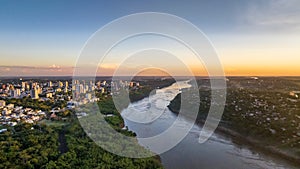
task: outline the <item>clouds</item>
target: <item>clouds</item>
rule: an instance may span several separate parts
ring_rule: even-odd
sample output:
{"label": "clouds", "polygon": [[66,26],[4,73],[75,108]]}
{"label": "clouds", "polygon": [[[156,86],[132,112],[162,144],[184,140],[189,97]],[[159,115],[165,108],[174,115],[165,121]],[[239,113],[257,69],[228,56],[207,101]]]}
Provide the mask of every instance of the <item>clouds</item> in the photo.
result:
{"label": "clouds", "polygon": [[4,65],[0,66],[0,76],[34,76],[61,75],[72,75],[73,73],[73,67],[61,67],[56,65],[46,66],[13,66]]}
{"label": "clouds", "polygon": [[264,1],[249,1],[249,5],[247,11],[246,9],[245,17],[243,18],[247,25],[251,27],[251,28],[271,30],[292,31],[300,31],[300,1],[296,0],[266,0]]}

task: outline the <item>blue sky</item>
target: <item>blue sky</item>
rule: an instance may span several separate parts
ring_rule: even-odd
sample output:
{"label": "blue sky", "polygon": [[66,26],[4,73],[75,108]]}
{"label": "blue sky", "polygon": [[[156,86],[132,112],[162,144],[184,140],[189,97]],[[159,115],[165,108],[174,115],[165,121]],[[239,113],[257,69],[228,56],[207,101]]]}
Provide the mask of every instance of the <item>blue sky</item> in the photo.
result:
{"label": "blue sky", "polygon": [[[189,1],[139,1],[133,0],[123,1],[101,1],[53,0],[49,1],[29,0],[25,1],[7,0],[1,0],[0,5],[0,51],[1,61],[0,68],[2,71],[2,75],[13,75],[19,72],[20,66],[30,69],[33,67],[33,71],[27,70],[28,75],[31,75],[41,68],[48,68],[52,70],[54,74],[61,74],[55,70],[64,68],[69,69],[74,66],[76,59],[82,47],[88,38],[96,31],[104,25],[122,16],[139,12],[161,12],[173,14],[188,20],[197,26],[205,33],[215,46],[223,63],[228,70],[238,71],[243,63],[249,61],[266,63],[272,72],[272,66],[267,63],[270,59],[274,59],[277,65],[289,66],[298,61],[300,51],[296,48],[299,43],[300,13],[300,2],[296,0],[243,0],[239,1],[235,0]],[[282,62],[284,57],[289,58],[287,62]],[[275,48],[276,54],[271,53]],[[283,54],[287,52],[288,56]],[[22,74],[26,75],[26,71]],[[63,72],[66,70],[59,70]]]}
{"label": "blue sky", "polygon": [[150,11],[170,13],[183,17],[197,24],[202,24],[202,26],[211,29],[220,31],[225,30],[222,28],[230,28],[235,21],[237,12],[242,8],[246,8],[247,1],[237,1],[231,0],[217,1],[219,0],[211,1],[138,1],[134,0],[126,1],[89,1],[89,2],[73,0],[73,1],[54,0],[50,1],[28,1],[1,1],[1,21],[2,19],[1,26],[3,30],[20,31],[58,31],[58,32],[71,30],[78,31],[94,31],[108,22],[119,17],[133,13]]}

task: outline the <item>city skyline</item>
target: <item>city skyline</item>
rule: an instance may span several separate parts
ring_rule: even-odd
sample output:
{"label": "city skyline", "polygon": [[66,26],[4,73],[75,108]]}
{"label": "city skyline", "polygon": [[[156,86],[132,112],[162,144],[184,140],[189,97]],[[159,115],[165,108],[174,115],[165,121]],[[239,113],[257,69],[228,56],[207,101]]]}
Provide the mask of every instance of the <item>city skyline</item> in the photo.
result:
{"label": "city skyline", "polygon": [[[55,1],[47,2],[31,1],[35,3],[12,1],[2,1],[0,8],[1,29],[0,52],[1,57],[0,76],[72,76],[76,61],[84,44],[93,33],[106,24],[120,17],[134,13],[147,11],[169,13],[186,19],[194,24],[204,32],[214,46],[224,67],[225,75],[230,76],[295,76],[300,75],[300,70],[298,65],[300,61],[298,44],[300,44],[300,13],[297,9],[300,2],[295,0],[239,1],[198,1],[184,2],[176,1],[172,3],[156,1],[149,3],[144,3],[136,1],[121,2],[96,2],[88,4],[78,1],[67,2]],[[100,65],[97,76],[111,76],[118,65],[114,59]],[[190,60],[190,69],[197,75],[206,75],[200,64],[193,65]],[[113,54],[116,58],[128,49],[126,47]],[[184,58],[186,53],[174,50]],[[175,72],[181,72],[180,67],[174,67]],[[161,57],[161,62],[169,61]],[[157,42],[149,39],[149,43]]]}

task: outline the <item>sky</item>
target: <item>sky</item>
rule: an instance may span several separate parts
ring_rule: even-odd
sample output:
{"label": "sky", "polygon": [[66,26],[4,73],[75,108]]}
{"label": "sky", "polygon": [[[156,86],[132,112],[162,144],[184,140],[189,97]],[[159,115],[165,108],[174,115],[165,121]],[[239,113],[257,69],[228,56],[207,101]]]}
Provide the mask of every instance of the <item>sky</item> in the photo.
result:
{"label": "sky", "polygon": [[[207,37],[216,49],[226,75],[233,76],[251,75],[256,76],[300,76],[300,0],[243,0],[239,1],[233,0],[182,1],[176,0],[164,1],[160,0],[148,1],[129,0],[111,1],[94,1],[58,0],[45,1],[33,0],[22,1],[12,0],[1,0],[0,8],[0,76],[32,76],[51,75],[55,76],[72,75],[78,57],[87,40],[99,29],[108,23],[120,17],[141,12],[159,12],[172,14],[188,20],[199,28]],[[120,65],[120,60],[129,48],[140,43],[159,43],[163,46],[168,46],[168,40],[145,37],[132,42],[115,49],[103,62],[99,64],[98,75],[111,75]],[[196,64],[190,60],[189,64],[193,72],[198,75],[206,74],[201,63]],[[142,59],[136,59],[140,62],[125,63],[133,67],[123,66],[123,73],[130,72],[131,68],[146,66]],[[162,56],[164,52],[154,52],[156,59],[159,63],[169,63],[170,59],[168,55]],[[187,54],[174,44],[173,48],[182,60],[189,60]],[[180,65],[173,65],[174,74],[184,75]],[[147,52],[142,53],[138,57],[143,58],[149,57]]]}

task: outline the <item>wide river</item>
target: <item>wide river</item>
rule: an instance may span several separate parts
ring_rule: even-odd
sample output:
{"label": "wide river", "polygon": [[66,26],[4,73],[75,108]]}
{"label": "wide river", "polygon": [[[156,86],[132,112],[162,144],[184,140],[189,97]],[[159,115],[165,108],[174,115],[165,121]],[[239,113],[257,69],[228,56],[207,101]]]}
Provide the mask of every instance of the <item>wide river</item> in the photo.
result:
{"label": "wide river", "polygon": [[[201,126],[195,125],[193,127],[184,139],[172,149],[160,155],[163,166],[167,169],[249,169],[264,169],[299,168],[286,161],[261,152],[246,145],[242,145],[238,141],[222,135],[215,133],[208,141],[203,144],[198,144],[198,139]],[[149,97],[137,102],[130,104],[127,109],[122,111],[122,115],[129,130],[134,131],[137,135],[138,139],[157,135],[171,126],[178,116],[172,112],[166,107],[170,102],[181,90],[179,89],[191,87],[186,81],[182,81],[165,88],[159,89]],[[179,125],[184,128],[188,124],[193,123],[189,120],[181,117]],[[143,146],[148,147],[142,143],[139,143]]]}

